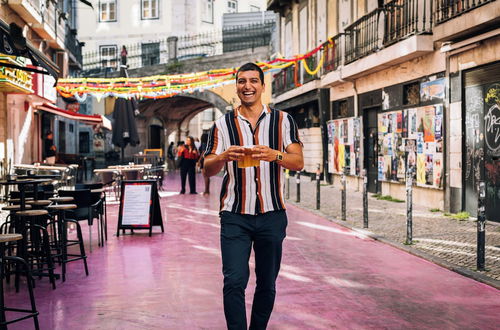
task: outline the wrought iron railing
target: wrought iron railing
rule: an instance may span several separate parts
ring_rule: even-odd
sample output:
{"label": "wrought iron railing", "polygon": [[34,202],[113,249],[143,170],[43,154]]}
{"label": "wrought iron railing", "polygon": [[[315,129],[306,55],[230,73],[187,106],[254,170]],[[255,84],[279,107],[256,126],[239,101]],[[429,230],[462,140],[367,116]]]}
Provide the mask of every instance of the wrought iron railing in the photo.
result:
{"label": "wrought iron railing", "polygon": [[[218,55],[228,52],[245,49],[252,49],[256,47],[269,45],[275,29],[275,21],[267,21],[262,23],[233,27],[201,34],[191,35],[179,36],[177,40],[177,59],[181,60],[196,57],[204,57]],[[127,53],[127,58],[126,63],[129,69],[133,69],[150,65],[167,63],[169,59],[168,52],[169,48],[167,38],[159,40],[153,41],[146,44],[138,43],[126,45]],[[119,45],[115,53],[110,55],[109,53],[104,55],[97,51],[86,52],[83,56],[84,74],[98,75],[105,71],[110,71],[117,70],[121,61],[120,54],[122,45]]]}
{"label": "wrought iron railing", "polygon": [[272,89],[274,96],[279,95],[296,87],[295,84],[295,64],[282,70],[273,76]]}
{"label": "wrought iron railing", "polygon": [[342,56],[341,50],[342,48],[341,39],[341,35],[337,35],[331,39],[331,43],[330,41],[325,42],[323,50],[324,61],[323,62],[323,75],[328,73],[336,70],[339,66],[341,62]]}
{"label": "wrought iron railing", "polygon": [[67,24],[66,23],[65,30],[66,30],[65,35],[65,46],[68,51],[72,53],[75,58],[76,62],[81,66],[83,61],[82,52],[82,47],[81,43],[77,40],[76,35],[77,37],[77,30],[75,29],[71,29],[69,25]]}
{"label": "wrought iron railing", "polygon": [[466,12],[474,9],[487,3],[495,1],[496,0],[434,0],[434,8],[435,6],[434,15],[434,20],[435,24],[439,24],[444,22],[450,19],[460,15]]}
{"label": "wrought iron railing", "polygon": [[[303,84],[304,84],[313,80],[318,76],[318,74],[314,75],[310,75],[306,70],[302,61],[300,61],[301,82]],[[311,70],[315,70],[316,68],[317,62],[318,62],[316,57],[318,53],[310,57],[305,60],[309,69]]]}
{"label": "wrought iron railing", "polygon": [[345,28],[345,64],[350,63],[375,51],[379,48],[380,33],[379,32],[379,16],[382,11],[381,9],[377,9],[360,18],[352,24]]}
{"label": "wrought iron railing", "polygon": [[413,35],[432,31],[432,0],[391,0],[384,5],[385,23],[384,37],[383,41],[385,46],[386,46]]}

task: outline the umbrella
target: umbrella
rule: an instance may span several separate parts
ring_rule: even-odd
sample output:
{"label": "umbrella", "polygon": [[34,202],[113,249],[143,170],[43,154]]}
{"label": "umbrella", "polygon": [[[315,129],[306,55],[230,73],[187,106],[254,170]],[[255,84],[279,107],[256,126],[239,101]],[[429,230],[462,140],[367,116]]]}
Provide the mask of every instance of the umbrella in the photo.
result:
{"label": "umbrella", "polygon": [[124,148],[129,144],[135,146],[140,143],[135,120],[134,112],[137,107],[135,100],[127,100],[122,98],[118,98],[115,103],[114,107],[113,116],[114,121],[113,128],[112,143],[117,146],[121,147],[122,151],[122,162],[124,157]]}

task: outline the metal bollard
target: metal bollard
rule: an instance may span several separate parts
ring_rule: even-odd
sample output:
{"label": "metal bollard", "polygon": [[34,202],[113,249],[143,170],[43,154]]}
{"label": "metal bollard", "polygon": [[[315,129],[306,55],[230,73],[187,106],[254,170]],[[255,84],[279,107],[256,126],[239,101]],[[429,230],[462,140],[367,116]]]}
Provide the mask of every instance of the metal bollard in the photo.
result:
{"label": "metal bollard", "polygon": [[319,210],[320,208],[320,171],[320,164],[317,165],[316,178],[316,183],[317,181],[316,190],[316,209]]}
{"label": "metal bollard", "polygon": [[486,189],[484,181],[478,181],[478,203],[477,226],[477,270],[485,270],[485,230],[486,224],[485,205],[485,201]]}
{"label": "metal bollard", "polygon": [[368,228],[368,182],[368,178],[366,174],[366,170],[364,170],[363,173],[363,228]]}
{"label": "metal bollard", "polygon": [[346,221],[346,183],[345,168],[342,173],[341,180],[341,220]]}
{"label": "metal bollard", "polygon": [[300,172],[297,172],[296,177],[296,182],[297,186],[296,193],[297,193],[296,198],[296,202],[299,203],[300,201]]}
{"label": "metal bollard", "polygon": [[285,171],[286,180],[287,184],[286,183],[287,187],[286,194],[286,199],[289,199],[290,197],[290,176],[289,171],[287,168]]}
{"label": "metal bollard", "polygon": [[412,242],[412,189],[413,175],[413,171],[412,167],[409,166],[406,173],[406,178],[407,210],[407,231],[406,244],[411,246]]}

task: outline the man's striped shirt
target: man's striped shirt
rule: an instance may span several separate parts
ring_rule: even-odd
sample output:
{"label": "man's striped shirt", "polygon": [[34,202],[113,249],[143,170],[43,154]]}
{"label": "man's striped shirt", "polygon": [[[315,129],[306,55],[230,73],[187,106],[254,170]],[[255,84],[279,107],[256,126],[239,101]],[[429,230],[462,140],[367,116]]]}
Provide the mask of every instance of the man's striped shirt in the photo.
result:
{"label": "man's striped shirt", "polygon": [[[230,161],[225,164],[225,173],[222,185],[220,201],[220,210],[243,214],[256,214],[285,209],[283,197],[284,174],[281,166],[275,162],[260,161],[260,167],[237,168],[237,161]],[[292,143],[297,143],[301,144],[298,133],[298,128],[291,115],[284,112],[272,109],[264,105],[263,109],[254,131],[251,126],[250,122],[239,113],[238,109],[229,112],[215,122],[210,132],[205,155],[214,154],[219,155],[232,145],[242,146],[263,145],[282,152]]]}

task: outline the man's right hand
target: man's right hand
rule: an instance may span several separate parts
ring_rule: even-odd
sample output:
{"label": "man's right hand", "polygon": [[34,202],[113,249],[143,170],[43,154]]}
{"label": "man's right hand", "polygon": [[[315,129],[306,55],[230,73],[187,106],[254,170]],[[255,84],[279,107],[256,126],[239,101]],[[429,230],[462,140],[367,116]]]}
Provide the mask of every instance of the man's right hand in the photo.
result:
{"label": "man's right hand", "polygon": [[245,148],[240,146],[233,146],[235,145],[231,146],[226,150],[218,156],[218,160],[223,162],[226,163],[230,161],[236,161],[243,157],[245,155],[244,152]]}
{"label": "man's right hand", "polygon": [[238,146],[231,146],[219,155],[211,154],[205,157],[204,165],[205,175],[208,177],[212,176],[218,173],[228,161],[236,161],[240,159],[240,158],[244,156],[244,147]]}

